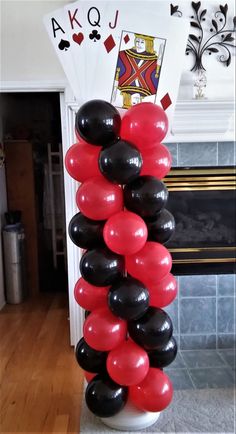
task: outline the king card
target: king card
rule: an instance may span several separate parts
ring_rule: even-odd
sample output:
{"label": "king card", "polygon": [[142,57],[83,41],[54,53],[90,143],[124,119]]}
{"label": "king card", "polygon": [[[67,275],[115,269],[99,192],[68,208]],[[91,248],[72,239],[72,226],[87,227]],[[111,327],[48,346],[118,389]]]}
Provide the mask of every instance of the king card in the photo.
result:
{"label": "king card", "polygon": [[128,108],[132,105],[140,103],[144,100],[155,103],[156,102],[158,86],[160,80],[162,63],[164,54],[166,40],[162,38],[154,37],[150,35],[146,35],[123,31],[121,35],[120,44],[115,72],[111,98],[112,104],[120,108]]}
{"label": "king card", "polygon": [[[160,105],[167,111],[169,119],[172,115],[177,97],[179,84],[181,75],[189,29],[188,20],[159,15],[158,10],[158,3],[154,2],[152,10],[147,7],[140,12],[140,6],[133,8],[131,15],[132,2],[122,4],[122,13],[117,9],[117,21],[114,30],[108,29],[105,33],[100,48],[94,74],[92,97],[104,99],[112,103],[118,108],[126,109],[140,102],[153,102]],[[114,5],[113,1],[107,11],[108,17],[110,10],[114,16]]]}

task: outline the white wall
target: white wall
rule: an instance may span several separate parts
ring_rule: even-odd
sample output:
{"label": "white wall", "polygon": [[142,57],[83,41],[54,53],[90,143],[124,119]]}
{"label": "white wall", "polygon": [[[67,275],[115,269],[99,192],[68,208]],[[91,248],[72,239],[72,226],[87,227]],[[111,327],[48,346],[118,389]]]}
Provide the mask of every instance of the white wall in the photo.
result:
{"label": "white wall", "polygon": [[41,80],[57,82],[66,80],[63,70],[52,46],[43,23],[43,16],[50,12],[62,7],[69,1],[45,1],[43,0],[21,1],[0,0],[1,16],[0,30],[1,50],[1,75],[0,77],[2,81],[37,81]]}

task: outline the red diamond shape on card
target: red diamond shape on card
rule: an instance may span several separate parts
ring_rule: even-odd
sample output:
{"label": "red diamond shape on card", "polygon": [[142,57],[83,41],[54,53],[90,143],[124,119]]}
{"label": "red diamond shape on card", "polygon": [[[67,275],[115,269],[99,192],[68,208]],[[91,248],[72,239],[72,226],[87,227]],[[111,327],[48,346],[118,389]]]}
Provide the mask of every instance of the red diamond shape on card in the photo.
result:
{"label": "red diamond shape on card", "polygon": [[166,110],[172,103],[171,99],[168,93],[160,100],[160,101],[163,109]]}
{"label": "red diamond shape on card", "polygon": [[109,53],[116,45],[116,44],[111,34],[104,42],[104,45],[106,49],[107,53]]}
{"label": "red diamond shape on card", "polygon": [[124,42],[127,44],[129,42],[130,38],[128,34],[126,34],[126,36],[124,38]]}

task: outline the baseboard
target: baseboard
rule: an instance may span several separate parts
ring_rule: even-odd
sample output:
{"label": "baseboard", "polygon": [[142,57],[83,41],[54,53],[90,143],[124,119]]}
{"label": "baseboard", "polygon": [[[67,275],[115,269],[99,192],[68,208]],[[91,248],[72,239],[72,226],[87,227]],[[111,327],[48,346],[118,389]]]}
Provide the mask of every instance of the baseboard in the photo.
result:
{"label": "baseboard", "polygon": [[0,312],[6,304],[6,301],[3,301],[0,305]]}

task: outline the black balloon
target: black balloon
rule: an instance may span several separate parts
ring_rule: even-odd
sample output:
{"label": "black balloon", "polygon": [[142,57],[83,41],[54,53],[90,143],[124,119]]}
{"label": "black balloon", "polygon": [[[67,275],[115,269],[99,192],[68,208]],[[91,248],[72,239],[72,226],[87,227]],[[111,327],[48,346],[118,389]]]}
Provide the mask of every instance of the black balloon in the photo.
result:
{"label": "black balloon", "polygon": [[119,113],[116,108],[109,103],[105,101],[101,100],[91,100],[82,105],[78,111],[76,115],[75,123],[75,127],[78,133],[86,142],[99,146],[106,146],[114,142],[118,138],[120,129],[121,122],[121,118]]}
{"label": "black balloon", "polygon": [[122,410],[127,401],[128,395],[128,388],[123,386],[119,385],[110,379],[108,375],[96,375],[89,383],[86,389],[85,396],[86,403],[91,412],[95,414],[96,416],[104,418],[113,416]]}
{"label": "black balloon", "polygon": [[84,249],[92,249],[97,247],[104,246],[103,232],[103,228],[106,221],[100,221],[92,220],[86,217],[80,212],[73,216],[69,224],[69,235],[74,244]]}
{"label": "black balloon", "polygon": [[149,306],[149,293],[147,289],[143,283],[138,280],[131,277],[125,277],[114,284],[112,286],[109,291],[108,296],[108,304],[112,312],[116,315],[123,319],[130,320],[137,319],[145,313]]}
{"label": "black balloon", "polygon": [[173,216],[167,209],[163,209],[157,214],[153,220],[149,221],[147,220],[146,222],[148,230],[148,240],[151,241],[155,241],[164,244],[170,239],[173,234],[175,230],[175,220]]}
{"label": "black balloon", "polygon": [[99,160],[99,166],[100,170],[105,177],[109,180],[116,183],[121,184],[125,184],[135,179],[140,173],[142,166],[142,158],[140,153],[137,148],[130,143],[123,140],[118,140],[118,141],[105,149],[101,150]]}
{"label": "black balloon", "polygon": [[158,347],[154,350],[149,351],[148,353],[150,364],[151,367],[158,368],[163,368],[167,366],[173,362],[177,354],[177,344],[175,338],[172,336],[170,340],[164,345]]}
{"label": "black balloon", "polygon": [[89,316],[89,315],[91,312],[92,311],[86,310],[85,311],[85,315],[84,313],[85,319]]}
{"label": "black balloon", "polygon": [[121,256],[114,253],[108,249],[104,248],[105,249],[95,249],[85,252],[81,259],[80,264],[80,269],[82,277],[91,284],[97,286],[108,286],[114,283],[119,278],[123,277],[124,271],[124,257]]}
{"label": "black balloon", "polygon": [[77,361],[81,368],[85,370],[90,372],[97,373],[106,372],[106,361],[108,353],[106,352],[98,351],[92,348],[85,342],[84,338],[81,338],[79,342],[77,343],[75,352],[76,358]]}
{"label": "black balloon", "polygon": [[130,322],[128,326],[128,331],[131,337],[134,341],[145,349],[150,350],[155,349],[162,345],[164,345],[168,342],[172,335],[173,331],[173,327],[171,319],[165,311],[159,308],[149,307],[146,313],[140,318],[136,320]]}
{"label": "black balloon", "polygon": [[152,176],[141,176],[136,179],[125,186],[124,191],[124,200],[125,206],[128,210],[132,211],[137,214],[144,218],[148,218],[152,217],[158,213],[165,205],[167,201],[168,197],[168,192],[163,182]]}

